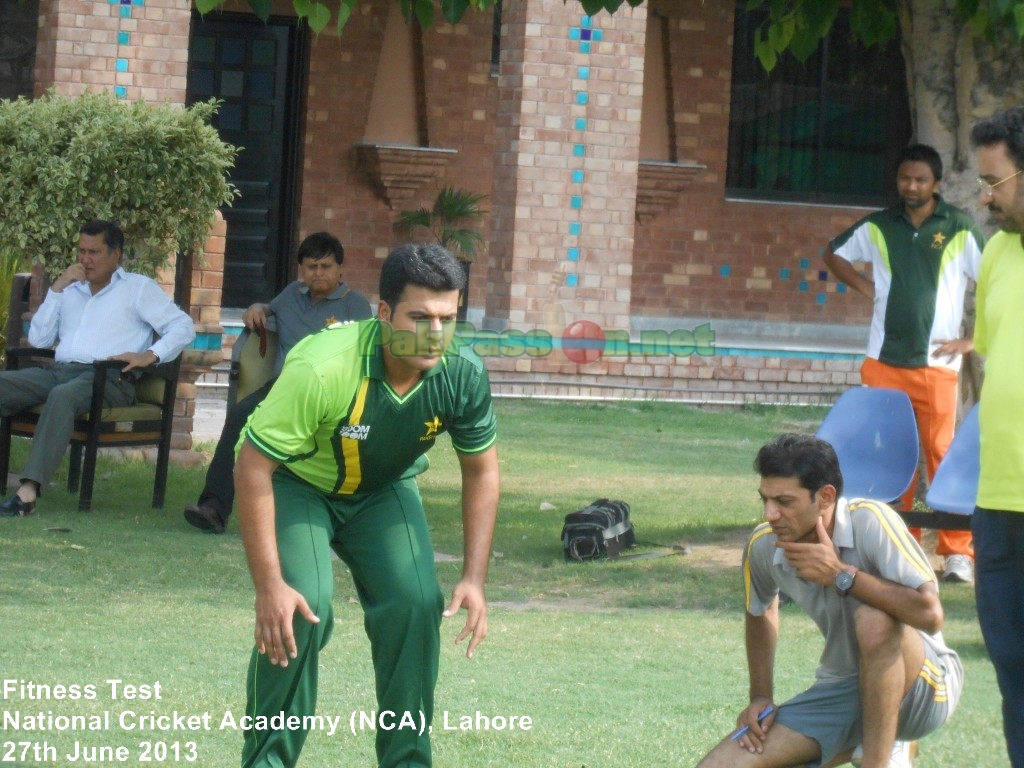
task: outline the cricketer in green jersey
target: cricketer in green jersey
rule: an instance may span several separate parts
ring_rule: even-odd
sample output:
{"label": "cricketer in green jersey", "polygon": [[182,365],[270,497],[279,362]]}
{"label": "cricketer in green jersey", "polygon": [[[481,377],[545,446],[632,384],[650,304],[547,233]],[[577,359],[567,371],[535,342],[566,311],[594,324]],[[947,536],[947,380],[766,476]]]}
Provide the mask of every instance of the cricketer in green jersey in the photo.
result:
{"label": "cricketer in green jersey", "polygon": [[[488,631],[484,587],[499,496],[499,474],[488,376],[480,359],[465,345],[452,344],[459,294],[465,283],[462,268],[450,253],[438,245],[407,245],[396,248],[382,264],[377,319],[334,326],[308,337],[293,348],[273,389],[250,418],[240,440],[235,480],[240,528],[255,588],[255,644],[248,672],[246,714],[258,723],[280,713],[306,723],[316,708],[318,657],[333,630],[331,550],[350,568],[364,613],[372,653],[379,710],[395,712],[395,722],[412,720],[418,728],[377,729],[377,759],[380,767],[431,766],[429,731],[439,656],[441,619],[466,608],[467,619],[455,642],[469,638],[467,654],[470,658]],[[461,468],[465,565],[446,609],[437,581],[432,545],[414,476],[424,466],[422,457],[443,431],[450,434]],[[300,728],[246,730],[241,762],[244,767],[295,766],[308,731]]]}

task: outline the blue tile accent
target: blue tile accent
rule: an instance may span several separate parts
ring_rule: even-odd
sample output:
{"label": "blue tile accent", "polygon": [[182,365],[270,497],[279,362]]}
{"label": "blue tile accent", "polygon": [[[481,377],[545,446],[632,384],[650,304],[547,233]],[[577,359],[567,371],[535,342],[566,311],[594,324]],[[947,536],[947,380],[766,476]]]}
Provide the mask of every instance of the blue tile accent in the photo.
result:
{"label": "blue tile accent", "polygon": [[571,287],[576,287],[578,284],[578,274],[568,274],[566,277],[566,284]]}
{"label": "blue tile accent", "polygon": [[131,18],[132,14],[131,6],[121,5],[119,9],[119,14],[120,18]]}
{"label": "blue tile accent", "polygon": [[116,72],[129,72],[129,64],[127,59],[120,58],[116,60]]}
{"label": "blue tile accent", "polygon": [[118,45],[130,45],[130,33],[122,31],[118,33]]}
{"label": "blue tile accent", "polygon": [[576,144],[573,148],[573,155],[576,157],[585,157],[585,146],[581,144]]}
{"label": "blue tile accent", "polygon": [[568,249],[567,256],[569,261],[579,261],[580,255],[580,249],[577,247],[572,247]]}
{"label": "blue tile accent", "polygon": [[593,16],[581,16],[581,27],[589,29],[593,27]]}
{"label": "blue tile accent", "polygon": [[599,30],[594,30],[593,35],[593,39],[595,42],[599,42],[603,40],[603,30],[597,29]]}
{"label": "blue tile accent", "polygon": [[590,54],[590,46],[591,46],[590,42],[581,42],[580,49],[581,53],[585,53]]}
{"label": "blue tile accent", "polygon": [[847,291],[847,285],[841,282],[837,284],[836,292],[840,294],[845,294]]}
{"label": "blue tile accent", "polygon": [[588,103],[589,97],[586,92],[578,92],[576,96],[576,100],[577,104],[581,105],[585,105]]}
{"label": "blue tile accent", "polygon": [[720,276],[725,277],[729,277],[731,273],[731,269],[729,265],[722,265],[719,270]]}
{"label": "blue tile accent", "polygon": [[816,298],[816,303],[819,305],[824,305],[827,300],[827,295],[824,293],[819,293]]}
{"label": "blue tile accent", "polygon": [[571,222],[569,225],[569,234],[577,236],[581,233],[581,226],[580,222]]}
{"label": "blue tile accent", "polygon": [[581,40],[586,41],[590,41],[594,33],[589,29],[582,29],[580,33]]}
{"label": "blue tile accent", "polygon": [[586,118],[579,117],[575,119],[575,129],[579,131],[585,131],[587,128],[587,123]]}
{"label": "blue tile accent", "polygon": [[582,66],[578,68],[578,78],[585,80],[589,79],[590,75],[590,68],[586,66]]}
{"label": "blue tile accent", "polygon": [[582,202],[583,204],[582,196],[576,195],[571,197],[570,205],[574,210],[578,210],[582,208]]}
{"label": "blue tile accent", "polygon": [[827,281],[829,276],[828,270],[819,270],[818,275],[818,279],[821,281]]}
{"label": "blue tile accent", "polygon": [[800,281],[798,285],[798,290],[801,292],[806,292],[810,289],[807,281]]}
{"label": "blue tile accent", "polygon": [[779,277],[784,280],[790,279],[791,273],[787,267],[780,269]]}
{"label": "blue tile accent", "polygon": [[127,91],[126,87],[122,86],[115,86],[114,91],[116,98],[121,99],[125,99],[127,96]]}
{"label": "blue tile accent", "polygon": [[582,184],[584,181],[585,176],[584,171],[580,170],[574,170],[572,176],[573,183]]}
{"label": "blue tile accent", "polygon": [[799,264],[799,268],[806,271],[810,266],[810,261],[806,258],[801,258]]}
{"label": "blue tile accent", "polygon": [[571,28],[569,34],[570,40],[580,40],[580,28]]}

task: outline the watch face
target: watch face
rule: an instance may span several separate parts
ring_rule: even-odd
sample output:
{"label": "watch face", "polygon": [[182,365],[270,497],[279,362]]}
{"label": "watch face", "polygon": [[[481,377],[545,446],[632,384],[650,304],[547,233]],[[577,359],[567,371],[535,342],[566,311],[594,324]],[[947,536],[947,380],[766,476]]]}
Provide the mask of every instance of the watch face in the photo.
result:
{"label": "watch face", "polygon": [[837,590],[841,593],[844,594],[848,592],[852,586],[854,581],[854,574],[846,571],[842,571],[836,577],[835,582]]}

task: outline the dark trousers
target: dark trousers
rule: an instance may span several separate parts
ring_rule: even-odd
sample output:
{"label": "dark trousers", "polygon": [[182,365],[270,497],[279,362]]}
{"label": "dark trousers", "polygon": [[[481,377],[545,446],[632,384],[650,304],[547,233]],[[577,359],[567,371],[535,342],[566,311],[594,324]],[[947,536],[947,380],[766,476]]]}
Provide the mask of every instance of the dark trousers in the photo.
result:
{"label": "dark trousers", "polygon": [[1024,512],[995,511],[978,507],[972,520],[976,564],[975,585],[978,617],[985,643],[996,672],[1001,693],[1004,730],[1010,762],[1013,768],[1024,768]]}
{"label": "dark trousers", "polygon": [[236,445],[249,417],[270,391],[275,379],[271,379],[262,387],[240,400],[227,412],[223,429],[207,472],[204,488],[199,497],[199,504],[208,506],[217,511],[225,523],[231,513],[234,497],[233,471]]}

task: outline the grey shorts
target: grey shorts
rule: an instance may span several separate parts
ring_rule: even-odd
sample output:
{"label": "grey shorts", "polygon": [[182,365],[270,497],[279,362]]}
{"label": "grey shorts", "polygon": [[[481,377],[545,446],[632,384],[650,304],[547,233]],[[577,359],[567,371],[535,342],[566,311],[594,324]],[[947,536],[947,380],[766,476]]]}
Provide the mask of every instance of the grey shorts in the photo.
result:
{"label": "grey shorts", "polygon": [[[861,743],[862,729],[859,683],[856,677],[840,680],[817,681],[812,687],[781,705],[775,722],[817,741],[821,749],[821,760],[807,765],[822,765],[838,754],[853,749]],[[901,702],[897,738],[906,741],[918,739],[934,731],[950,717],[958,704],[963,684],[963,668],[957,656],[939,656],[929,643],[925,642],[925,662],[913,686]]]}

